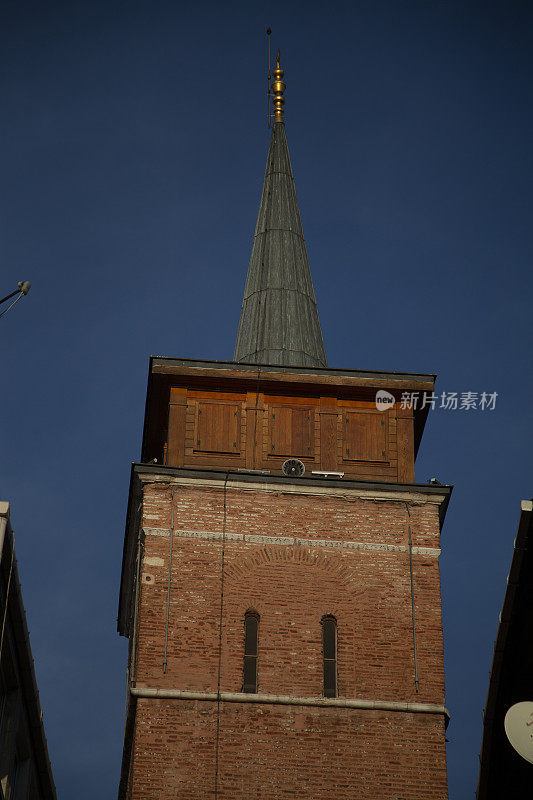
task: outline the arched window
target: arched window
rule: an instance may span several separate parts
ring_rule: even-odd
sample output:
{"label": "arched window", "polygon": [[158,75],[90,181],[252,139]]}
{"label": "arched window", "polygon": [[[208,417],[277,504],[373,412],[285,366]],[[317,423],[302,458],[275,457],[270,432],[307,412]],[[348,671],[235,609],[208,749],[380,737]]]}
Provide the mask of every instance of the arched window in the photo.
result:
{"label": "arched window", "polygon": [[257,693],[257,668],[258,646],[258,631],[259,615],[255,612],[247,612],[245,616],[245,637],[243,679],[243,692],[252,693]]}
{"label": "arched window", "polygon": [[337,697],[337,624],[335,618],[331,616],[326,616],[321,619],[322,629],[323,659],[323,695],[326,697]]}

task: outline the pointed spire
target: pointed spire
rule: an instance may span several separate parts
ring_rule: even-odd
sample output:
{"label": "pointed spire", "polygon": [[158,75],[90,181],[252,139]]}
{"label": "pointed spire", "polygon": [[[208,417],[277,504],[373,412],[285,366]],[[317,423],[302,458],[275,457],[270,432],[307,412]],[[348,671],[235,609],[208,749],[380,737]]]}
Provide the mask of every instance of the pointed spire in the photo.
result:
{"label": "pointed spire", "polygon": [[236,362],[316,367],[327,367],[326,358],[297,199],[283,119],[284,89],[283,72],[279,66],[279,51],[272,85],[274,111],[274,121],[251,257],[247,276],[234,356]]}

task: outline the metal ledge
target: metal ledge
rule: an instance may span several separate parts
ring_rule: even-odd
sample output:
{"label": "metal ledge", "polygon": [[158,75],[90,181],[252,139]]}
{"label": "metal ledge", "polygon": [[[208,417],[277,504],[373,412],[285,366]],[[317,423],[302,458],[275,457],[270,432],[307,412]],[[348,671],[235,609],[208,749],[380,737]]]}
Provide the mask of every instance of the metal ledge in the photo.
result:
{"label": "metal ledge", "polygon": [[375,489],[394,493],[415,492],[432,496],[440,496],[444,498],[444,504],[447,505],[454,486],[446,484],[432,484],[402,483],[382,481],[369,481],[357,479],[324,477],[306,474],[300,477],[294,477],[257,471],[251,471],[237,469],[219,470],[211,468],[183,467],[175,467],[158,464],[149,464],[133,462],[132,467],[132,473],[140,476],[148,475],[181,476],[191,478],[202,478],[212,480],[225,480],[228,475],[241,482],[264,483],[283,485],[319,486],[328,488],[335,487],[341,489]]}
{"label": "metal ledge", "polygon": [[308,706],[332,708],[347,708],[365,710],[379,710],[409,713],[443,714],[449,722],[450,714],[444,705],[427,703],[387,701],[344,698],[306,697],[287,695],[259,694],[236,692],[218,692],[192,691],[173,689],[164,689],[152,687],[130,687],[130,692],[134,697],[141,698],[184,700],[215,701],[242,703],[254,703],[299,706]]}

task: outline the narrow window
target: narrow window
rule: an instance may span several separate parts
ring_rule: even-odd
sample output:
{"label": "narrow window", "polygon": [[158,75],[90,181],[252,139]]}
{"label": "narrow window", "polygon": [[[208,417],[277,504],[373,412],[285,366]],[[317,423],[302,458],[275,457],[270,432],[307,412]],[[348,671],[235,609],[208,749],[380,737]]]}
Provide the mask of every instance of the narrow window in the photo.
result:
{"label": "narrow window", "polygon": [[325,697],[337,697],[337,627],[336,620],[329,616],[322,619],[323,659],[323,693]]}
{"label": "narrow window", "polygon": [[246,614],[245,619],[245,642],[244,659],[243,682],[243,691],[249,693],[257,693],[257,667],[258,645],[258,626],[259,618],[256,613],[251,612]]}

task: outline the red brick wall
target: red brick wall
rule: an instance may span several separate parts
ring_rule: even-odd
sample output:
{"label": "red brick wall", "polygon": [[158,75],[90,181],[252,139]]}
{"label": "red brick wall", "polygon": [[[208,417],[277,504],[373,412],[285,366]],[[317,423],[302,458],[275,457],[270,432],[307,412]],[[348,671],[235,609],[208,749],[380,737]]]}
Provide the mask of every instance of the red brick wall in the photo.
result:
{"label": "red brick wall", "polygon": [[[322,695],[321,617],[334,614],[338,625],[338,692],[340,697],[383,701],[445,703],[438,561],[435,553],[416,553],[418,547],[439,548],[437,505],[423,501],[410,503],[419,684],[418,694],[415,687],[406,504],[399,501],[238,488],[229,480],[226,493],[220,486],[149,484],[144,492],[143,525],[146,533],[142,570],[136,686],[205,691],[217,691],[221,597],[222,535],[225,531],[222,630],[221,691],[240,692],[242,687],[244,613],[251,608],[259,613],[258,692],[309,697]],[[353,709],[221,703],[218,794],[225,797],[282,798],[303,795],[316,798],[446,798],[446,777],[443,716]],[[139,699],[135,732],[132,799],[209,797],[213,793],[217,702]],[[167,670],[163,672],[170,538],[170,508],[174,507],[174,526]],[[270,537],[268,541],[244,541],[243,536]],[[294,543],[295,537],[313,542]]]}
{"label": "red brick wall", "polygon": [[[220,703],[217,794],[218,798],[258,798],[262,800],[351,798],[357,800],[443,800],[447,797],[443,720],[440,716],[334,708],[299,708],[250,704]],[[217,702],[146,700],[138,701],[136,740],[133,771],[133,799],[179,800],[215,797]]]}

